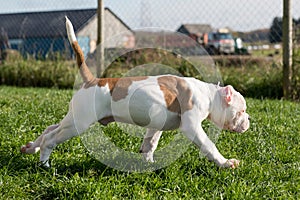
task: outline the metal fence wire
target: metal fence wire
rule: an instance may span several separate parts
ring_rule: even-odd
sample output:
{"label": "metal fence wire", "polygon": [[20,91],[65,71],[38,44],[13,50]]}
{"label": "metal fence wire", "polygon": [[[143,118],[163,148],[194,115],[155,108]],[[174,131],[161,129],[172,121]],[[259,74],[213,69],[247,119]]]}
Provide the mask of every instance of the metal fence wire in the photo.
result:
{"label": "metal fence wire", "polygon": [[[166,30],[170,33],[180,32],[192,38],[201,45],[211,54],[255,54],[264,50],[271,55],[281,52],[283,1],[273,0],[234,0],[230,1],[214,0],[125,0],[121,1],[115,0],[103,1],[105,9],[103,22],[104,38],[106,48],[134,48],[143,37],[149,37],[155,33]],[[17,50],[24,56],[32,56],[36,58],[47,58],[57,54],[61,55],[69,55],[70,48],[66,40],[66,34],[64,22],[64,17],[68,16],[74,24],[75,30],[85,54],[91,53],[96,49],[97,41],[97,0],[90,0],[83,2],[78,0],[54,1],[40,1],[34,0],[22,1],[12,0],[3,2],[0,10],[1,44],[1,52],[6,48]],[[300,1],[293,1],[294,25],[294,40],[299,43],[300,33],[300,17],[299,13],[300,7]],[[170,45],[184,46],[184,42],[176,41],[170,35]],[[117,36],[122,39],[113,40]]]}

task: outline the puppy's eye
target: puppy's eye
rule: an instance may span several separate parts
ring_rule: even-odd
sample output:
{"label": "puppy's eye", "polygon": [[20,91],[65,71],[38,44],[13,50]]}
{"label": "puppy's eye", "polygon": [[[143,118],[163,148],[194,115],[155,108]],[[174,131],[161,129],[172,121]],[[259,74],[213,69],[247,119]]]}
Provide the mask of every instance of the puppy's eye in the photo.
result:
{"label": "puppy's eye", "polygon": [[245,112],[245,110],[243,110],[238,113],[239,115],[243,115]]}

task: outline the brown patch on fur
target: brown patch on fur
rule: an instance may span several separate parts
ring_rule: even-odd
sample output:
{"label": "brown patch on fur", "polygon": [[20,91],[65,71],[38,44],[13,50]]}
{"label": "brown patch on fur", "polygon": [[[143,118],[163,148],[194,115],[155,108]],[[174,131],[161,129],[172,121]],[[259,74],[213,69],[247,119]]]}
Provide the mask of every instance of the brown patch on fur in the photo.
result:
{"label": "brown patch on fur", "polygon": [[100,78],[98,81],[97,85],[100,87],[103,87],[107,85],[107,83],[109,88],[111,95],[116,84],[120,78]]}
{"label": "brown patch on fur", "polygon": [[112,116],[108,116],[108,117],[103,118],[98,121],[99,123],[105,126],[109,124],[110,123],[115,121],[113,117]]}
{"label": "brown patch on fur", "polygon": [[163,76],[158,78],[158,83],[162,92],[164,93],[164,97],[166,102],[167,108],[169,111],[183,114],[186,111],[191,110],[193,106],[192,97],[192,93],[187,84],[185,80],[181,78],[172,76]]}
{"label": "brown patch on fur", "polygon": [[98,83],[97,82],[98,79],[94,77],[94,76],[90,71],[87,65],[86,66],[84,55],[82,50],[79,45],[77,41],[72,43],[72,47],[76,55],[76,58],[77,64],[80,70],[81,77],[82,77],[85,84],[85,86],[83,87],[87,88],[93,86],[94,86]]}
{"label": "brown patch on fur", "polygon": [[74,51],[76,54],[76,59],[78,67],[82,67],[80,66],[84,63],[85,57],[84,59],[84,55],[77,41],[72,43],[72,47]]}
{"label": "brown patch on fur", "polygon": [[144,80],[148,78],[147,76],[142,76],[138,77],[132,77],[114,78],[103,78],[99,79],[98,84],[98,86],[103,87],[106,85],[108,85],[112,98],[114,101],[118,101],[125,98],[128,94],[128,89],[131,84],[135,81],[140,81]]}

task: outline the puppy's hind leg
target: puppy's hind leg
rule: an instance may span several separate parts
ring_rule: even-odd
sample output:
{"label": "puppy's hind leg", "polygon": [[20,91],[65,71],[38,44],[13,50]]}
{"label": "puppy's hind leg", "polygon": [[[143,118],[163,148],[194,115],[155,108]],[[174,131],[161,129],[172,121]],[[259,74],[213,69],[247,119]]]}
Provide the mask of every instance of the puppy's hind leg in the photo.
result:
{"label": "puppy's hind leg", "polygon": [[154,162],[153,155],[153,154],[157,147],[159,139],[160,139],[162,132],[154,129],[147,129],[147,131],[143,141],[142,145],[140,149],[140,153],[142,153],[142,154],[146,160],[146,161],[153,162]]}
{"label": "puppy's hind leg", "polygon": [[73,137],[77,136],[83,132],[88,128],[90,124],[86,124],[85,126],[78,124],[75,125],[75,121],[73,117],[73,113],[69,112],[61,122],[59,126],[55,129],[44,136],[40,144],[40,161],[44,166],[48,167],[50,166],[48,162],[51,153],[54,148],[59,144],[64,142]]}
{"label": "puppy's hind leg", "polygon": [[52,125],[46,128],[44,132],[33,142],[29,142],[25,145],[22,146],[20,150],[22,154],[23,153],[28,154],[33,154],[38,152],[40,148],[40,144],[44,136],[50,132],[53,131],[59,127],[59,124],[54,124],[56,125]]}

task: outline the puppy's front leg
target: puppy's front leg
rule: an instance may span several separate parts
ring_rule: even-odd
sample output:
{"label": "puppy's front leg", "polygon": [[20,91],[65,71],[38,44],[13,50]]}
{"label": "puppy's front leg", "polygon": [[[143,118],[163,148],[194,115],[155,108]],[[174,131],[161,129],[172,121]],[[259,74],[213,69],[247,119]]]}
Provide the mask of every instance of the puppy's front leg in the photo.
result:
{"label": "puppy's front leg", "polygon": [[153,162],[154,162],[153,155],[154,152],[157,147],[158,143],[159,140],[162,133],[162,131],[160,131],[153,129],[147,129],[147,131],[143,141],[142,145],[140,149],[140,153],[142,153],[142,154],[146,160],[146,161]]}
{"label": "puppy's front leg", "polygon": [[52,131],[53,131],[59,127],[59,124],[54,124],[56,125],[52,125],[46,128],[44,132],[33,142],[29,142],[25,145],[22,146],[20,151],[23,153],[29,154],[33,154],[38,152],[40,149],[40,144],[44,136]]}
{"label": "puppy's front leg", "polygon": [[54,148],[59,144],[60,144],[73,137],[78,135],[84,131],[88,126],[84,127],[80,126],[80,123],[78,123],[78,129],[75,125],[75,121],[73,117],[73,113],[74,114],[72,109],[70,109],[68,113],[61,122],[59,126],[54,130],[44,136],[40,144],[40,162],[44,164],[44,166],[48,167],[50,166],[48,161],[51,153]]}
{"label": "puppy's front leg", "polygon": [[209,139],[207,135],[204,131],[201,125],[198,121],[199,125],[195,124],[195,119],[188,117],[186,119],[182,119],[182,124],[180,128],[183,133],[194,143],[209,160],[213,161],[220,167],[232,168],[236,168],[238,166],[239,162],[238,160],[234,159],[228,159],[224,158],[220,152],[218,150],[213,142]]}

